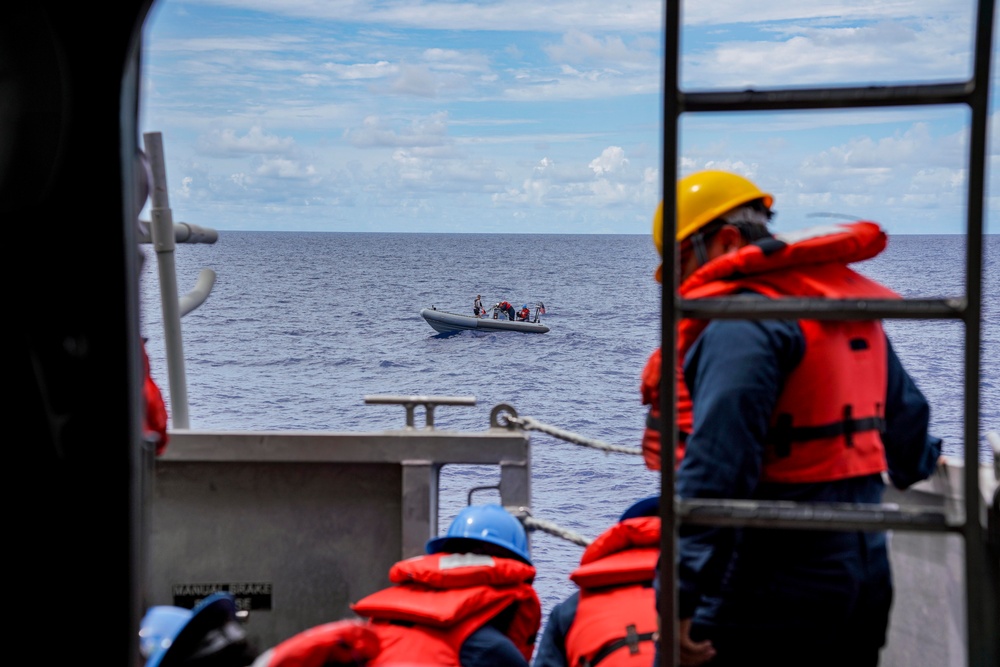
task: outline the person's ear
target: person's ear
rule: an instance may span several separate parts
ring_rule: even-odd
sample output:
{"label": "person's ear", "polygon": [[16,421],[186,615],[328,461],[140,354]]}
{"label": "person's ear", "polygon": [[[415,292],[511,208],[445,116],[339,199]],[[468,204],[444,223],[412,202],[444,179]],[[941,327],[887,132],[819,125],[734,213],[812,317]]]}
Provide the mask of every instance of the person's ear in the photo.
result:
{"label": "person's ear", "polygon": [[737,227],[730,225],[724,225],[716,235],[714,240],[716,240],[720,248],[723,253],[728,253],[738,249],[744,245],[742,236]]}

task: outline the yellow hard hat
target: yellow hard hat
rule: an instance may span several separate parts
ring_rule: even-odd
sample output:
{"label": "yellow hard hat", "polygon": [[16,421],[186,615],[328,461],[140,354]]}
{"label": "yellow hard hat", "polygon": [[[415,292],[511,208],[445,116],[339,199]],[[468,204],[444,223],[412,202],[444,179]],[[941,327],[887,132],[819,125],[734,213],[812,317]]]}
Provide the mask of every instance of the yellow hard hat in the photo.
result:
{"label": "yellow hard hat", "polygon": [[[756,185],[744,177],[729,172],[713,170],[703,170],[682,178],[677,185],[677,224],[676,241],[680,242],[704,226],[732,209],[756,199],[763,199],[765,204],[769,209],[773,204],[773,196],[760,190]],[[662,228],[663,205],[662,200],[657,208],[653,221],[653,240],[658,252],[662,256],[663,249]],[[657,281],[662,281],[662,264],[655,273]]]}

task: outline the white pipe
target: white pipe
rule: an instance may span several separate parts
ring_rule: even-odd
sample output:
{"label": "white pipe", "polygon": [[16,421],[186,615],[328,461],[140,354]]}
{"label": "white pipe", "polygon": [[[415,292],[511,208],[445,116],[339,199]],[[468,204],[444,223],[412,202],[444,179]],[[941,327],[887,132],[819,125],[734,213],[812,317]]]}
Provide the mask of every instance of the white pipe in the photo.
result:
{"label": "white pipe", "polygon": [[188,404],[183,348],[180,324],[180,306],[177,289],[174,253],[176,242],[167,189],[164,155],[161,132],[143,134],[145,149],[152,170],[151,204],[151,234],[157,258],[170,394],[170,415],[173,428],[189,429]]}
{"label": "white pipe", "polygon": [[216,275],[214,271],[210,269],[204,268],[200,272],[198,280],[194,288],[179,300],[179,305],[180,317],[183,317],[200,306],[208,297],[215,283]]}
{"label": "white pipe", "polygon": [[[178,222],[173,224],[174,239],[176,243],[199,243],[214,244],[218,239],[218,232],[213,229],[183,222]],[[151,235],[143,235],[140,229],[139,235],[139,243],[148,244],[153,243]],[[145,227],[151,229],[152,224],[146,220]]]}

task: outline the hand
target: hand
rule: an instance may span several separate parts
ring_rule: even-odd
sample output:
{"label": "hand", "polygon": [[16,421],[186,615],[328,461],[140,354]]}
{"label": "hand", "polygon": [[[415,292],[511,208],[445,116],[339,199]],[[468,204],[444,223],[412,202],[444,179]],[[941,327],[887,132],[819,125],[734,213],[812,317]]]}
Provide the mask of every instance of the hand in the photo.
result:
{"label": "hand", "polygon": [[704,664],[713,658],[716,652],[710,641],[695,642],[690,638],[691,618],[679,620],[679,659],[681,667],[697,667]]}

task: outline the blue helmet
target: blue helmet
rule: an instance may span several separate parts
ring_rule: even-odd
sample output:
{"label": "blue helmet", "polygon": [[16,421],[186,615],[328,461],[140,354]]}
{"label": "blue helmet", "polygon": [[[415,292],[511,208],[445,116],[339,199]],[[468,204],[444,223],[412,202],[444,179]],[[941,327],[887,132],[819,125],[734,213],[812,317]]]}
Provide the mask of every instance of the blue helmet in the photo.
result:
{"label": "blue helmet", "polygon": [[429,540],[425,546],[428,554],[451,551],[448,543],[452,540],[471,539],[502,547],[524,562],[531,564],[531,560],[528,554],[528,541],[526,532],[520,521],[498,504],[470,505],[461,511],[452,522],[446,534]]}
{"label": "blue helmet", "polygon": [[636,502],[625,511],[619,519],[619,522],[632,518],[659,516],[659,504],[660,496],[656,495],[642,499]]}
{"label": "blue helmet", "polygon": [[[208,631],[236,622],[234,597],[228,592],[216,592],[200,601],[193,609],[167,605],[150,607],[141,621],[140,635],[140,652],[147,660],[144,667],[158,667],[169,657],[172,662],[175,654],[183,655],[197,647]],[[227,637],[228,641],[245,639],[245,633],[237,632]],[[174,653],[170,653],[171,647],[177,647]]]}

